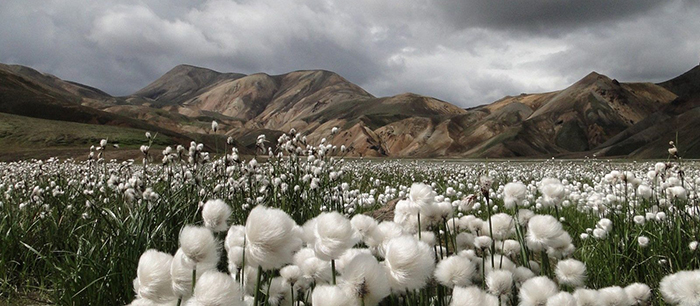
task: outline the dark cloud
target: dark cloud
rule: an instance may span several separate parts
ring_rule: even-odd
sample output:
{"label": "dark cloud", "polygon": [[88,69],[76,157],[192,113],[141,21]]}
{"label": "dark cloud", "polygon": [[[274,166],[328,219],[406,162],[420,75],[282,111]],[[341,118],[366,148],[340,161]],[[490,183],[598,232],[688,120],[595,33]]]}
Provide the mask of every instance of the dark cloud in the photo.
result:
{"label": "dark cloud", "polygon": [[56,2],[37,0],[10,0],[0,2],[0,62],[26,65],[62,78],[97,87],[115,95],[129,94],[145,86],[176,65],[186,63],[226,72],[279,74],[302,69],[324,69],[334,71],[378,96],[412,92],[432,96],[463,106],[488,103],[507,95],[561,89],[594,70],[624,81],[662,81],[688,70],[700,60],[700,21],[697,1],[602,1],[518,1],[358,0],[354,1],[298,0],[283,1],[271,0],[122,0],[67,0]]}
{"label": "dark cloud", "polygon": [[437,1],[433,3],[441,8],[445,15],[455,25],[462,28],[475,27],[491,28],[521,32],[530,32],[534,34],[549,33],[564,33],[573,28],[584,26],[596,26],[602,23],[611,23],[648,13],[664,5],[664,1],[648,0],[621,0],[617,1],[601,0],[588,0],[584,1],[570,0],[555,1],[549,0],[514,1],[495,2],[490,0],[447,1]]}

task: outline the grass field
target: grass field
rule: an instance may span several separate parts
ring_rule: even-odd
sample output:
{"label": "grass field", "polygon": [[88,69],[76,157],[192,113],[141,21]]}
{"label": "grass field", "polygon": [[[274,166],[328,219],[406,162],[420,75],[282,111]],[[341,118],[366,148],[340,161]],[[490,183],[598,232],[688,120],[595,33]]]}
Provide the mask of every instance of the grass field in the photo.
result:
{"label": "grass field", "polygon": [[[559,305],[594,300],[600,305],[694,305],[700,295],[700,269],[697,187],[700,183],[700,163],[672,161],[655,162],[535,160],[522,161],[344,160],[332,145],[302,146],[293,135],[280,139],[271,159],[244,160],[234,152],[216,160],[196,147],[150,153],[150,164],[96,160],[81,162],[57,160],[0,163],[0,296],[8,304],[33,302],[66,305],[153,305],[157,303],[199,305],[212,297],[231,305],[301,305],[463,305]],[[10,116],[0,124],[4,141],[20,138],[30,148],[33,134],[54,132],[75,144],[108,137],[136,146],[145,142],[142,132],[110,128],[71,135],[71,124],[60,133],[40,121],[27,123],[26,132]],[[381,216],[371,213],[380,209],[390,213]],[[364,214],[381,219],[356,217]]]}

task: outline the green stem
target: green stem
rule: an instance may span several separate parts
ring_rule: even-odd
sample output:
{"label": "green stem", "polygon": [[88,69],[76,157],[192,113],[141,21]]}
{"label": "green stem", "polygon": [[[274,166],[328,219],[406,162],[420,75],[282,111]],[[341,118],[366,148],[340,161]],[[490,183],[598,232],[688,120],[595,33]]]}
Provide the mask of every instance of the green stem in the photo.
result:
{"label": "green stem", "polygon": [[331,260],[332,276],[332,284],[335,285],[336,285],[336,275],[335,260],[333,259]]}
{"label": "green stem", "polygon": [[192,293],[194,296],[194,292],[196,281],[196,263],[194,269],[193,267],[192,276]]}
{"label": "green stem", "polygon": [[262,277],[262,267],[260,266],[258,266],[257,272],[258,272],[257,276],[255,293],[254,296],[254,301],[253,305],[257,306],[259,305],[258,302],[260,298],[260,288]]}

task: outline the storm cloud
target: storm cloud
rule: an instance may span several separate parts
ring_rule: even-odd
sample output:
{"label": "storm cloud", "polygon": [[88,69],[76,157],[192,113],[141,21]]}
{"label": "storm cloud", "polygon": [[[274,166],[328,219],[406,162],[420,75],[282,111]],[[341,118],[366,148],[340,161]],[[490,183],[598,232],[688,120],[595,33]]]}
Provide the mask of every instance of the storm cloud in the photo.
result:
{"label": "storm cloud", "polygon": [[199,0],[195,1],[135,0],[67,0],[61,1],[10,0],[0,2],[0,63],[26,65],[62,78],[100,88],[114,95],[127,95],[145,86],[178,64],[189,64],[226,72],[279,74],[302,69],[324,69],[334,71],[379,97],[411,92],[431,96],[465,107],[488,103],[507,95],[560,89],[594,71],[625,81],[663,81],[691,69],[700,59],[700,6],[694,1],[603,1],[554,1],[544,0],[522,1],[361,0],[353,1],[325,0]]}

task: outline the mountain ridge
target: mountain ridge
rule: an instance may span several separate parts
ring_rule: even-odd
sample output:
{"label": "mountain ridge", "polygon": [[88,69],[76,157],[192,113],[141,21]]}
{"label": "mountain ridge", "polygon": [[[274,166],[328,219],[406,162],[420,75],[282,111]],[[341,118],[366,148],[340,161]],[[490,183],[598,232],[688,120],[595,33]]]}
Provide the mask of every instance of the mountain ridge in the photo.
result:
{"label": "mountain ridge", "polygon": [[[47,99],[53,99],[143,121],[180,134],[209,135],[211,121],[216,119],[225,135],[244,140],[240,145],[252,148],[257,133],[268,133],[270,137],[295,129],[314,143],[326,138],[338,146],[345,145],[352,156],[427,157],[549,157],[618,156],[650,158],[664,157],[666,146],[652,149],[651,144],[667,143],[672,129],[680,130],[689,147],[683,154],[700,157],[700,142],[695,135],[682,130],[695,126],[696,110],[700,103],[700,65],[675,78],[659,83],[624,83],[593,71],[566,88],[556,91],[504,97],[490,104],[464,109],[445,101],[412,93],[404,93],[389,97],[376,97],[334,72],[323,70],[301,70],[279,75],[226,73],[190,65],[178,65],[143,88],[128,96],[113,97],[95,88],[59,79],[32,69],[2,65],[0,71],[9,71],[31,80],[35,91],[43,91]],[[330,135],[331,127],[341,127],[341,133]],[[664,125],[658,120],[674,120],[678,123]],[[0,98],[0,111],[7,102]]]}

